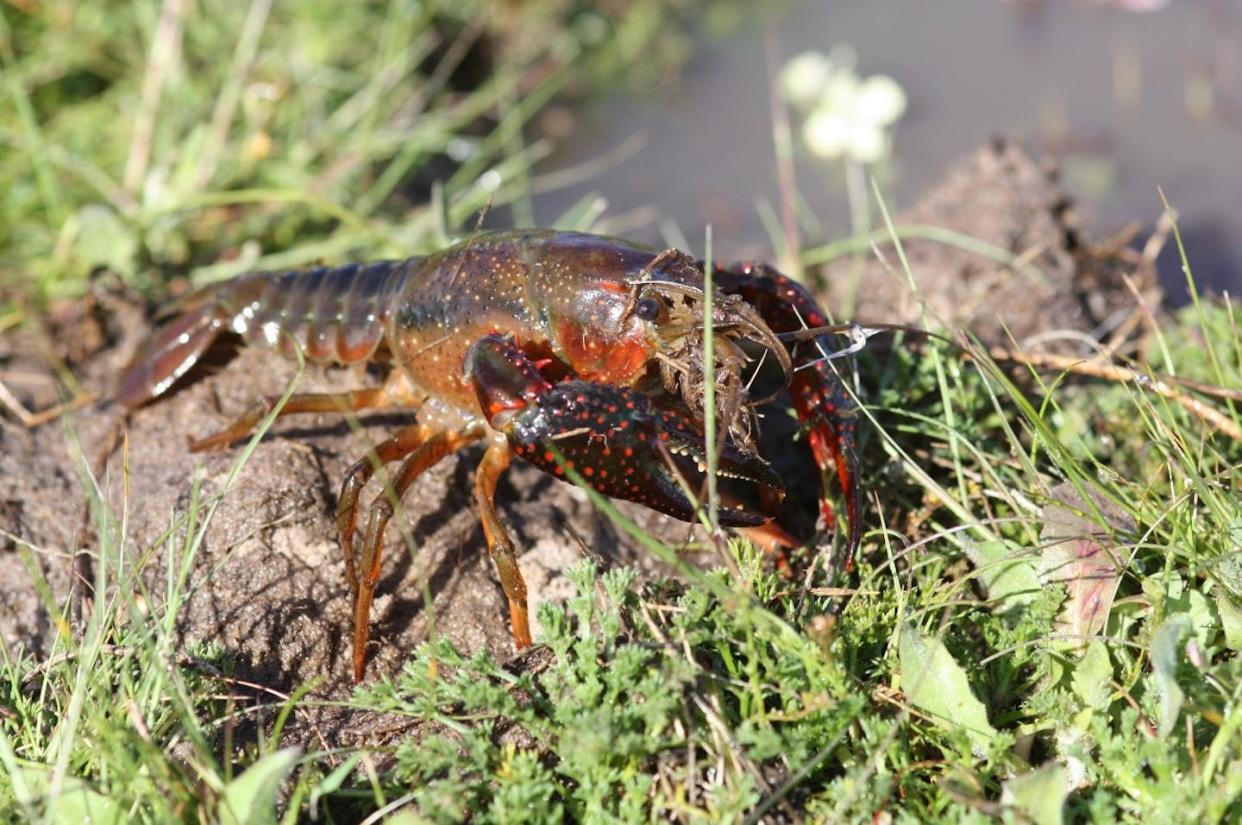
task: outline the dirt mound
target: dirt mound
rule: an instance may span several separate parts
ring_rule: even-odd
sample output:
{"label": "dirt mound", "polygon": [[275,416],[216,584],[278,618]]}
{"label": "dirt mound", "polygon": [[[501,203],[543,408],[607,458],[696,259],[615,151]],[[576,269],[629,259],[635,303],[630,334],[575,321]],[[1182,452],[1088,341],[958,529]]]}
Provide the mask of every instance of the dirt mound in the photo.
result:
{"label": "dirt mound", "polygon": [[[1099,247],[1085,242],[1070,198],[1059,185],[1054,167],[1037,165],[1017,144],[999,139],[958,162],[913,208],[895,217],[895,226],[936,227],[982,243],[1017,262],[1012,266],[945,240],[913,237],[902,242],[919,293],[911,293],[896,253],[886,245],[887,266],[868,254],[859,283],[855,316],[862,321],[918,324],[921,320],[919,298],[926,302],[929,324],[969,328],[987,344],[1009,345],[1011,336],[1020,343],[1052,331],[1069,330],[1103,336],[1130,313],[1135,303],[1122,283],[1122,274],[1132,274],[1141,289],[1156,283],[1152,264],[1109,242]],[[852,263],[842,259],[824,269],[831,297],[848,278]]]}

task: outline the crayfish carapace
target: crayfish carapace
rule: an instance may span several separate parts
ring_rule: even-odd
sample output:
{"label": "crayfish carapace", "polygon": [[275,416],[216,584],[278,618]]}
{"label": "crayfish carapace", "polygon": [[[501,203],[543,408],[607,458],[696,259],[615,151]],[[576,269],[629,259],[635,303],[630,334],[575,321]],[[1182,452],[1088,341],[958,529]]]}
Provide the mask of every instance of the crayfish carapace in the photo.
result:
{"label": "crayfish carapace", "polygon": [[[511,231],[485,234],[429,257],[301,271],[250,274],[205,288],[172,308],[174,317],[147,342],[120,381],[118,400],[131,409],[167,392],[226,330],[290,356],[299,348],[309,361],[349,364],[378,361],[391,365],[383,386],[325,394],[294,394],[278,414],[407,408],[416,411],[416,422],[399,429],[348,470],[339,496],[337,523],[354,609],[353,665],[355,681],[364,674],[370,613],[385,531],[393,505],[424,471],[457,449],[479,442],[485,445],[474,488],[487,543],[510,607],[513,637],[518,649],[531,645],[524,580],[516,563],[514,546],[492,505],[497,480],[515,455],[562,479],[568,469],[602,494],[638,502],[686,521],[697,516],[693,493],[705,467],[704,265],[673,249],[658,253],[615,239],[569,232]],[[851,554],[859,538],[853,405],[816,340],[786,345],[779,334],[824,325],[824,315],[805,288],[761,264],[714,269],[711,308],[719,474],[753,485],[767,506],[784,494],[781,480],[754,448],[755,405],[745,382],[746,342],[766,348],[783,368],[791,398],[825,482],[834,470],[844,490]],[[191,443],[192,451],[223,448],[255,430],[279,399],[263,399],[223,430]],[[400,461],[389,495],[379,494],[368,509],[360,551],[355,550],[360,494],[379,466]],[[735,505],[719,509],[719,524],[782,534],[766,513]],[[832,524],[832,509],[820,494],[825,518]]]}

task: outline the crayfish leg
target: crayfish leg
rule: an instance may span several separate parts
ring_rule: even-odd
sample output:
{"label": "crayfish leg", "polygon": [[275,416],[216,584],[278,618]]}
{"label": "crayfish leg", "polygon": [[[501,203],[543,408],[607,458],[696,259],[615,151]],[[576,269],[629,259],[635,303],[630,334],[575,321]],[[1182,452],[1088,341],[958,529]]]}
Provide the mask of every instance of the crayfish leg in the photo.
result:
{"label": "crayfish leg", "polygon": [[358,598],[359,584],[353,543],[357,520],[358,501],[362,491],[378,469],[384,465],[404,458],[427,442],[438,431],[425,425],[413,425],[399,429],[392,437],[377,445],[363,458],[353,464],[346,472],[338,500],[336,516],[339,539],[344,561],[345,574],[354,601]]}
{"label": "crayfish leg", "polygon": [[[374,451],[377,463],[384,457],[387,446],[389,455],[404,450],[407,455],[390,488],[377,495],[370,507],[368,521],[359,559],[355,562],[352,551],[352,542],[357,498],[360,486],[351,490],[352,499],[347,530],[342,515],[343,507],[338,507],[338,524],[341,528],[341,540],[354,599],[353,674],[355,683],[361,682],[365,671],[371,612],[375,587],[381,575],[382,549],[385,530],[395,511],[395,506],[421,475],[451,453],[477,440],[481,436],[476,432],[457,433],[415,426],[406,428]],[[357,477],[351,472],[344,484],[348,489]],[[367,458],[353,466],[375,467]],[[347,495],[343,489],[342,500]]]}
{"label": "crayfish leg", "polygon": [[[277,413],[277,417],[307,413],[333,413],[344,414],[406,406],[418,406],[424,399],[399,370],[393,372],[382,386],[336,393],[299,393],[292,395]],[[252,404],[250,408],[225,428],[208,436],[190,442],[190,450],[194,452],[224,449],[234,442],[251,434],[279,403],[281,396],[267,396]]]}
{"label": "crayfish leg", "polygon": [[[383,388],[371,388],[340,393],[316,393],[294,394],[277,413],[277,417],[305,413],[340,413],[355,412],[387,406],[387,398]],[[280,401],[281,396],[266,396],[256,402],[227,427],[203,438],[190,441],[189,448],[191,452],[199,452],[224,449],[233,443],[251,434],[272,411]]]}
{"label": "crayfish leg", "polygon": [[769,557],[778,574],[785,578],[790,578],[793,572],[785,551],[799,548],[803,544],[773,521],[766,524],[753,527],[738,527],[732,528],[761,550]]}
{"label": "crayfish leg", "polygon": [[516,561],[514,544],[496,512],[494,505],[494,496],[499,477],[509,466],[512,456],[511,447],[502,436],[492,441],[478,467],[475,483],[475,492],[481,520],[489,551],[497,570],[503,590],[509,602],[511,625],[515,645],[519,651],[532,645],[528,613],[526,585]]}

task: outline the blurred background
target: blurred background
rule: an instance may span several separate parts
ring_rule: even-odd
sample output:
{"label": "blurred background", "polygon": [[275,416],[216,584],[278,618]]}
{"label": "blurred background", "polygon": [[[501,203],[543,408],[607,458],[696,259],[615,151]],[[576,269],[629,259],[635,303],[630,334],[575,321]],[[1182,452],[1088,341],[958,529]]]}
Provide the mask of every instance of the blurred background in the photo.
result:
{"label": "blurred background", "polygon": [[[1105,235],[1133,221],[1149,228],[1163,211],[1158,186],[1177,210],[1197,281],[1218,291],[1242,286],[1242,72],[1242,6],[1234,0],[945,0],[935,3],[827,0],[581,0],[398,0],[370,3],[168,0],[119,5],[103,0],[10,0],[0,5],[0,290],[80,296],[89,272],[105,265],[141,291],[173,291],[255,267],[278,268],[325,260],[417,254],[460,237],[490,205],[486,223],[594,228],[646,241],[700,247],[705,224],[713,224],[720,256],[771,255],[789,214],[796,212],[802,244],[820,244],[876,225],[872,178],[893,213],[909,207],[959,159],[997,135],[1015,138],[1039,161],[1054,160],[1090,231]],[[1176,296],[1184,288],[1174,254],[1165,249],[1161,278]]]}
{"label": "blurred background", "polygon": [[[760,254],[769,243],[757,204],[778,202],[772,118],[773,54],[779,69],[807,51],[842,57],[861,76],[887,74],[903,88],[909,106],[891,129],[890,152],[866,168],[881,180],[891,212],[907,207],[943,175],[948,165],[994,135],[1015,137],[1038,159],[1054,159],[1088,229],[1105,234],[1136,220],[1149,228],[1163,211],[1158,186],[1176,210],[1198,284],[1237,295],[1242,283],[1242,7],[1234,0],[997,2],[986,0],[833,2],[806,0],[712,12],[695,30],[696,49],[684,70],[640,94],[619,92],[551,115],[552,131],[569,133],[543,169],[582,165],[598,170],[588,179],[535,198],[537,219],[551,219],[589,192],[602,192],[619,229],[654,242],[681,231],[693,246],[701,246],[704,222],[712,222],[721,255]],[[840,159],[821,157],[803,140],[796,106],[792,126],[798,190],[823,239],[850,233],[849,184]],[[1175,249],[1161,256],[1161,281],[1174,298],[1186,291]]]}

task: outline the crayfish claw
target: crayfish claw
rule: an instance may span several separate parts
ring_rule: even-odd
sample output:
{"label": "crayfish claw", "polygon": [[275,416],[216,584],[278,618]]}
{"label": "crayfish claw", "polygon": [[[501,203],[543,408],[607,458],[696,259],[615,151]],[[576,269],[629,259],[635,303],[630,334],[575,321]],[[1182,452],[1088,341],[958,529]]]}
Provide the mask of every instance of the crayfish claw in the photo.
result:
{"label": "crayfish claw", "polygon": [[[821,477],[820,509],[827,529],[832,530],[838,521],[827,495],[834,473],[842,491],[846,519],[845,554],[844,568],[850,571],[861,537],[861,489],[858,483],[858,463],[855,451],[856,406],[825,354],[829,352],[827,335],[791,345],[792,376],[786,372],[791,400],[799,419],[807,429],[807,439]],[[714,276],[720,289],[729,294],[741,296],[759,315],[779,340],[780,335],[827,325],[827,317],[806,287],[765,265],[748,263],[716,271]]]}
{"label": "crayfish claw", "polygon": [[[633,501],[688,522],[694,520],[699,507],[695,497],[707,470],[703,436],[690,420],[673,411],[653,408],[646,396],[629,389],[572,380],[556,386],[509,420],[504,429],[515,454],[563,481],[577,479],[603,495]],[[777,501],[784,492],[782,482],[765,461],[726,442],[718,458],[719,475],[775,492]],[[718,521],[724,526],[757,526],[767,522],[772,514],[752,511],[740,505],[721,509]]]}
{"label": "crayfish claw", "polygon": [[[694,520],[698,507],[696,494],[708,469],[703,433],[691,419],[676,410],[657,407],[644,395],[631,389],[582,381],[568,381],[556,386],[515,417],[507,433],[515,453],[561,479],[571,471],[599,493],[636,502],[686,521]],[[780,478],[763,459],[726,441],[720,450],[717,463],[718,475],[745,485],[773,491],[777,501],[785,492]],[[740,505],[721,509],[718,519],[723,526],[756,526],[768,521],[771,514],[752,511]]]}

